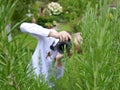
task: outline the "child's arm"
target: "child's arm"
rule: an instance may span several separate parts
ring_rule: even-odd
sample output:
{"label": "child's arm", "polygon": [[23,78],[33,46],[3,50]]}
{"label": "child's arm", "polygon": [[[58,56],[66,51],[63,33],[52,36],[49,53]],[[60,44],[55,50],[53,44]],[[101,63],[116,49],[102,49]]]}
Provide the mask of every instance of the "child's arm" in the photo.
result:
{"label": "child's arm", "polygon": [[56,32],[56,31],[52,29],[48,29],[34,23],[22,23],[20,26],[20,30],[23,32],[29,33],[33,35],[44,36],[48,36],[50,32],[50,31],[55,32]]}

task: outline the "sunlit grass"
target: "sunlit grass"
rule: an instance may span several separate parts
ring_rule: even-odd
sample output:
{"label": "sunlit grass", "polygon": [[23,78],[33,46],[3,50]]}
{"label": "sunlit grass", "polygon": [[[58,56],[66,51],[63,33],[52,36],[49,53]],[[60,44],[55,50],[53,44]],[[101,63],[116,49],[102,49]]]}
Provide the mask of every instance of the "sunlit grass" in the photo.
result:
{"label": "sunlit grass", "polygon": [[[11,16],[8,15],[11,12],[3,12],[4,10],[2,9],[1,9],[0,14],[1,15],[2,14],[3,16],[0,17],[0,70],[0,89],[3,90],[57,90],[119,90],[120,88],[120,19],[120,4],[118,3],[116,10],[112,10],[112,9],[108,7],[104,8],[104,6],[93,8],[92,9],[90,5],[87,5],[85,12],[82,16],[80,26],[77,21],[76,20],[76,24],[78,24],[78,28],[80,27],[80,32],[82,32],[83,41],[83,45],[81,46],[82,50],[82,54],[73,53],[73,56],[70,58],[66,57],[65,60],[66,60],[65,71],[64,76],[58,80],[55,81],[55,87],[51,88],[48,89],[48,88],[45,82],[40,82],[39,79],[34,79],[34,77],[28,77],[27,73],[27,66],[31,59],[32,54],[36,46],[37,42],[37,40],[28,34],[22,33],[20,33],[14,34],[14,30],[19,30],[16,28],[13,29],[12,34],[13,37],[11,42],[8,42],[7,37],[8,33],[6,31],[6,25],[10,23],[11,21]],[[63,29],[68,31],[73,29],[70,22],[64,24],[60,24],[60,29]],[[13,5],[15,9],[15,3],[13,3],[9,2],[9,6],[6,7],[10,9],[12,13],[15,10],[10,6]],[[2,22],[1,21],[3,21],[4,15],[7,15],[8,19],[7,19],[6,23]],[[5,2],[1,0],[0,4],[3,7],[0,6],[0,8],[4,7]],[[7,11],[8,9],[4,8]],[[18,21],[18,25],[20,24]],[[112,19],[111,17],[112,14]]]}

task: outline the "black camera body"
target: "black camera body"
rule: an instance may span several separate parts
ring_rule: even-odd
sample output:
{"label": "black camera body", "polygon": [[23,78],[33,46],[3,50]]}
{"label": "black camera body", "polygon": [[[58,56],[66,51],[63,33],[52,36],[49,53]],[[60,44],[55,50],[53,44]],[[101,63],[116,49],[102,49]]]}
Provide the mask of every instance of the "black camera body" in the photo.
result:
{"label": "black camera body", "polygon": [[68,53],[70,50],[72,46],[72,44],[70,40],[66,41],[63,41],[65,42],[59,41],[58,42],[54,47],[53,43],[54,45],[54,41],[50,47],[50,49],[55,51],[56,49],[59,53],[63,54],[64,52]]}

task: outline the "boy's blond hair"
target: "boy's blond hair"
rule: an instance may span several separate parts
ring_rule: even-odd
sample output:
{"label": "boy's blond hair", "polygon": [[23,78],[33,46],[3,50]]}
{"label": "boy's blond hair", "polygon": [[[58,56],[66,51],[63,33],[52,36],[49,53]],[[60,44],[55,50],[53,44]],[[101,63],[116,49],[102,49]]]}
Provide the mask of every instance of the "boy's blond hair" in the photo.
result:
{"label": "boy's blond hair", "polygon": [[83,42],[83,39],[80,32],[76,32],[78,33],[74,33],[73,36],[73,41],[75,48],[75,49],[79,54],[81,51],[81,46]]}

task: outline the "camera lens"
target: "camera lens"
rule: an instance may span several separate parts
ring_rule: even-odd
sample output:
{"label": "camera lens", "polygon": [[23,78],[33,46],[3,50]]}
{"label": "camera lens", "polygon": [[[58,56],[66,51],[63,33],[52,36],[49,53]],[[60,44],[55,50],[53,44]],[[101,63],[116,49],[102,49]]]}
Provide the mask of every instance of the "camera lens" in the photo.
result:
{"label": "camera lens", "polygon": [[69,41],[65,42],[58,42],[57,47],[56,47],[58,52],[62,54],[64,53],[64,51],[68,53],[71,48],[71,42]]}

